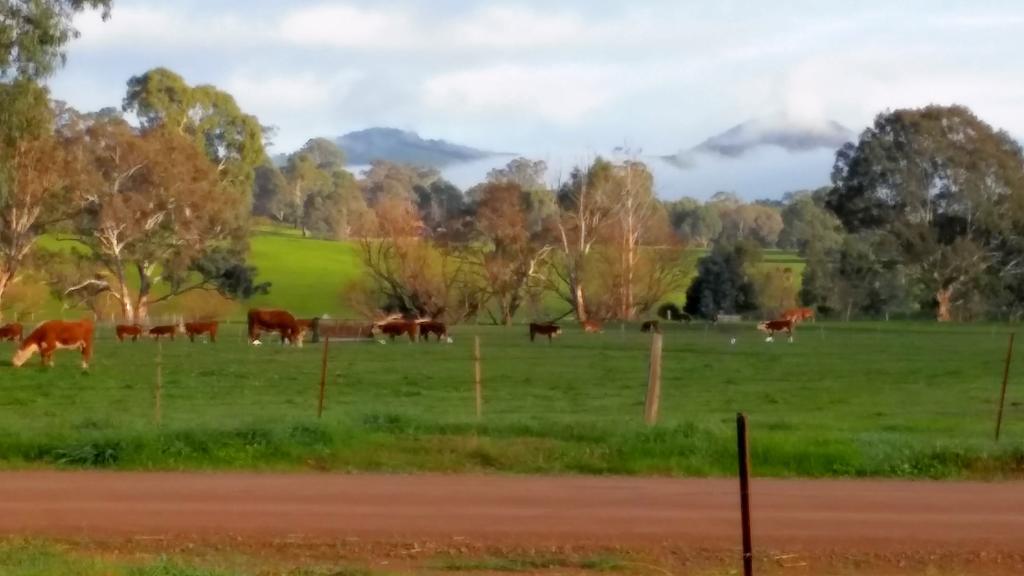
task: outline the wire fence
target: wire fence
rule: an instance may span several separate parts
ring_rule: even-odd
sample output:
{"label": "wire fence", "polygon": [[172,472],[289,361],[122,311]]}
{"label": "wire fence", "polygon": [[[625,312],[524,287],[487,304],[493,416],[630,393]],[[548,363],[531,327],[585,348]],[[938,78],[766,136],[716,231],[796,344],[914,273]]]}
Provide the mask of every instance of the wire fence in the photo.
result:
{"label": "wire fence", "polygon": [[[925,435],[939,439],[974,441],[993,437],[1007,346],[1006,327],[971,327],[944,331],[930,326],[836,325],[821,323],[799,327],[793,344],[780,339],[770,344],[748,325],[665,326],[659,424],[667,426],[694,423],[721,429],[736,410],[745,409],[773,430],[873,436]],[[553,341],[530,342],[523,328],[453,327],[454,345],[396,340],[382,347],[375,340],[336,332],[328,352],[324,420],[344,422],[386,413],[437,424],[477,422],[473,337],[481,339],[481,422],[504,425],[531,423],[625,427],[642,426],[651,373],[650,336],[631,325],[593,335],[570,330]],[[323,349],[308,341],[302,350],[283,345],[271,336],[263,347],[250,347],[244,322],[223,322],[215,345],[181,338],[159,345],[162,425],[233,425],[242,422],[316,419]],[[72,352],[58,352],[55,369],[41,370],[33,364],[16,372],[8,366],[0,394],[2,420],[65,424],[76,420],[109,420],[113,426],[138,426],[153,420],[158,348],[150,341],[117,343],[111,325],[98,325],[95,357],[89,375],[78,374]],[[1002,435],[1012,442],[1021,438],[1024,407],[1014,381],[1019,354],[1010,366]]]}

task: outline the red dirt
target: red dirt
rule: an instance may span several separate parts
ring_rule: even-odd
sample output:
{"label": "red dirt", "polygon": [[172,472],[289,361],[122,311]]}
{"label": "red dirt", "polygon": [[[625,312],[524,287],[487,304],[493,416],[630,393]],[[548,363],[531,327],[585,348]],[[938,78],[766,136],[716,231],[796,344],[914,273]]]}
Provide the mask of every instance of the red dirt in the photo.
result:
{"label": "red dirt", "polygon": [[[317,475],[160,473],[0,472],[0,534],[96,540],[135,538],[182,538],[201,542],[227,538],[250,542],[465,542],[477,546],[574,546],[733,550],[739,543],[738,489],[736,480],[706,479],[462,476]],[[767,480],[752,481],[754,547],[821,555],[867,554],[876,556],[914,554],[951,555],[962,558],[998,558],[1005,569],[1018,570],[1024,557],[1024,483]]]}

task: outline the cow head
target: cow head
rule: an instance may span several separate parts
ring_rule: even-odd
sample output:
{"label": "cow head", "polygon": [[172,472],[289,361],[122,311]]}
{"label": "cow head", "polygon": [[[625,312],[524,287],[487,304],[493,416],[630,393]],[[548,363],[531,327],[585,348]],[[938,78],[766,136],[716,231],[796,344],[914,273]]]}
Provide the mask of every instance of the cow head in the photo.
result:
{"label": "cow head", "polygon": [[758,331],[765,332],[763,333],[768,333],[770,332],[768,328],[768,323],[767,321],[763,321],[763,322],[758,323],[756,327]]}
{"label": "cow head", "polygon": [[34,343],[30,343],[18,348],[14,355],[11,362],[14,367],[20,367],[32,357],[38,350],[38,345]]}

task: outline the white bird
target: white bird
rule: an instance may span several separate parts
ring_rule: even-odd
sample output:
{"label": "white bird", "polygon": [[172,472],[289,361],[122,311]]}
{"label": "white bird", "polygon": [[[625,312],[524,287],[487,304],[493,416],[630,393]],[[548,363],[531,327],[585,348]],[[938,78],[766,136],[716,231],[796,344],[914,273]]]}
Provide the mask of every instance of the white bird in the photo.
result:
{"label": "white bird", "polygon": [[733,337],[730,342],[731,345],[735,345],[737,340],[735,337]]}

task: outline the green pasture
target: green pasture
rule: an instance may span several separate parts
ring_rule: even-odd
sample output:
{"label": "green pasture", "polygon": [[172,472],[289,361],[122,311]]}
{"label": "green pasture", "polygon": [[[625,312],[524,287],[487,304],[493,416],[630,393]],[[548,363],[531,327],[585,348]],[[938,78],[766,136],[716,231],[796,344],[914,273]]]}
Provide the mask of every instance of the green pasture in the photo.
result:
{"label": "green pasture", "polygon": [[[650,339],[634,326],[608,326],[604,334],[586,335],[571,327],[553,343],[528,341],[525,327],[454,327],[454,344],[346,342],[330,345],[324,418],[316,419],[321,348],[250,347],[244,343],[241,324],[225,325],[218,343],[164,342],[161,357],[161,423],[154,422],[158,346],[150,341],[120,344],[102,327],[92,368],[82,374],[75,352],[59,351],[56,368],[41,369],[37,358],[21,370],[0,364],[0,465],[7,467],[95,467],[129,469],[272,469],[615,474],[726,475],[735,473],[735,413],[744,410],[751,419],[755,473],[769,476],[1018,477],[1024,469],[1024,366],[1014,360],[1001,443],[992,440],[1008,326],[945,326],[909,322],[844,324],[820,322],[799,327],[795,343],[766,343],[751,325],[673,325],[665,327],[662,410],[659,425],[648,429],[642,422]],[[481,336],[484,401],[482,420],[475,420],[471,352],[475,335]],[[13,344],[0,344],[0,356],[9,357]]]}

